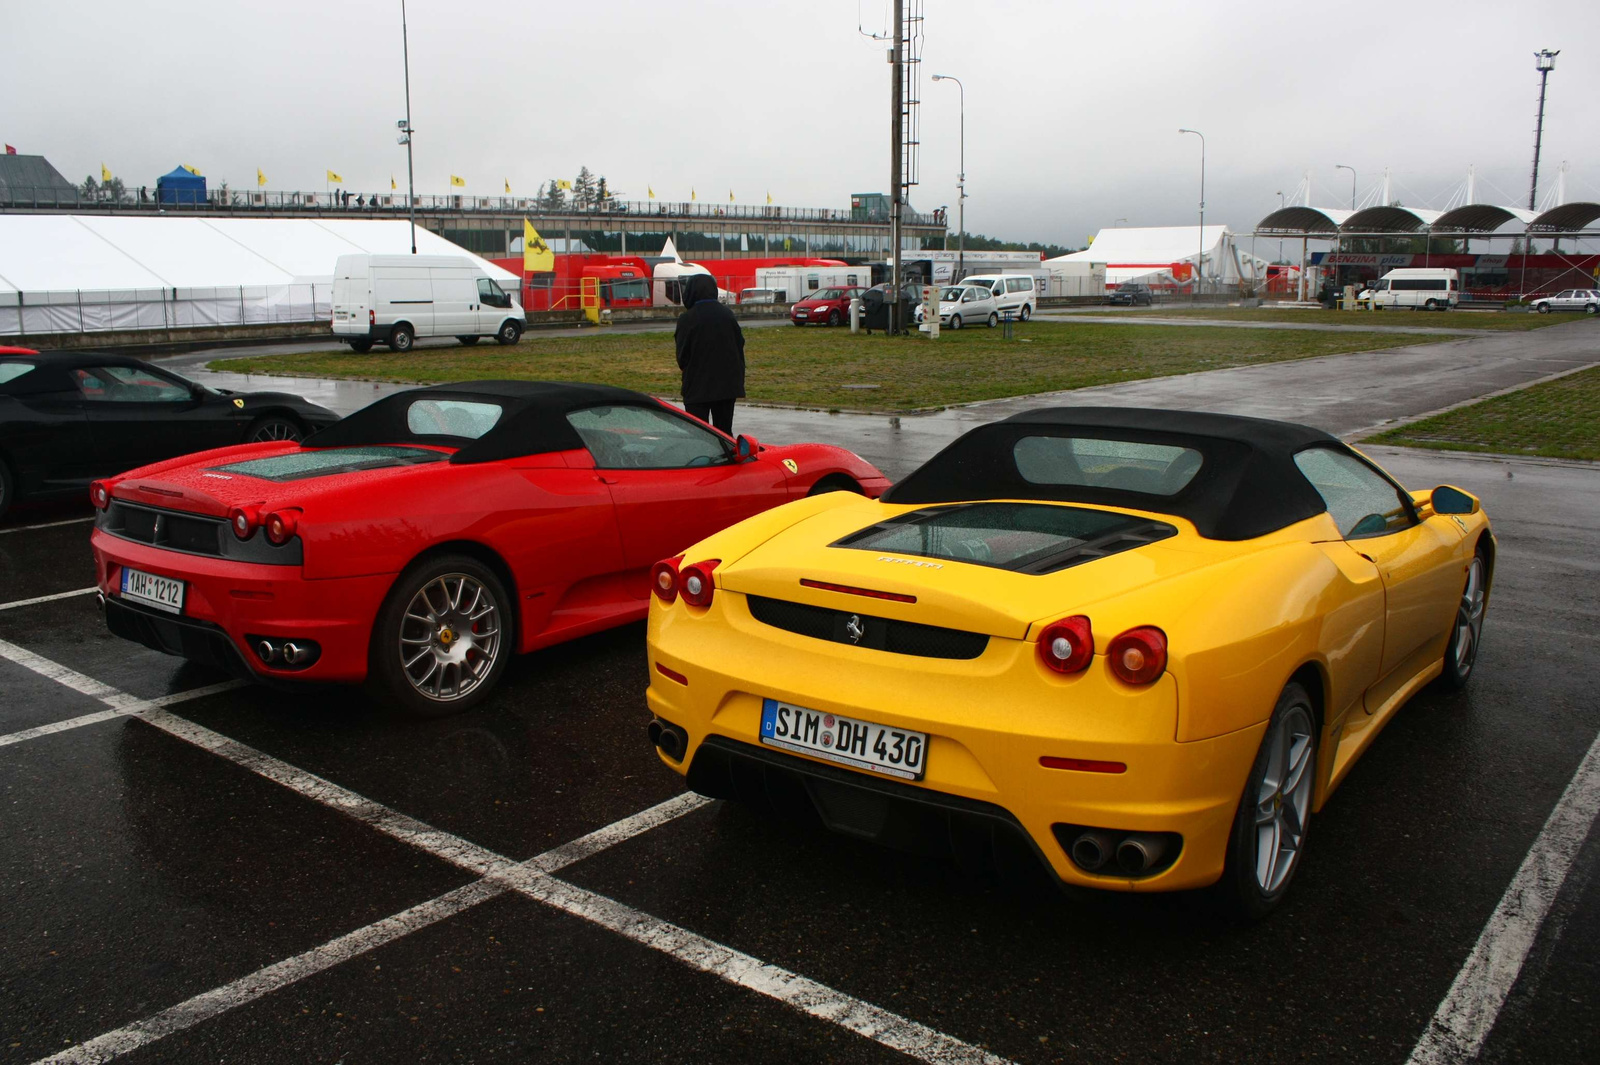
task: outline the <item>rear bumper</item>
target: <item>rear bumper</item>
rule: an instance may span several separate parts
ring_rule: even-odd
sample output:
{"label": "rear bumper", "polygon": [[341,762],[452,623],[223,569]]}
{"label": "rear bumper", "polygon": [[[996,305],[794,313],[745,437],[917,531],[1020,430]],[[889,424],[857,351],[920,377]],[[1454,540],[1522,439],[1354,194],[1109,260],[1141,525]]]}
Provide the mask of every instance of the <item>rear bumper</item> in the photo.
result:
{"label": "rear bumper", "polygon": [[[242,675],[310,681],[357,682],[366,678],[371,628],[394,574],[323,580],[305,580],[300,567],[244,563],[178,552],[127,541],[96,529],[91,536],[98,588],[105,596],[107,623],[112,633],[164,652],[218,665]],[[185,590],[182,614],[168,614],[121,598],[121,579],[124,566],[184,582]],[[249,637],[312,640],[320,647],[320,655],[312,665],[299,669],[269,668],[251,651]]]}

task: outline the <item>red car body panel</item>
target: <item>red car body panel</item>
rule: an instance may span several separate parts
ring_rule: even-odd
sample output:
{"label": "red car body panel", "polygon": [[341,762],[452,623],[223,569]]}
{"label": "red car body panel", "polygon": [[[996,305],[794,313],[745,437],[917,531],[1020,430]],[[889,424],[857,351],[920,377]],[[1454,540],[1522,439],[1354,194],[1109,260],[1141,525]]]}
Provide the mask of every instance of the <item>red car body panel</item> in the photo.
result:
{"label": "red car body panel", "polygon": [[[118,600],[123,566],[185,582],[182,620],[220,628],[250,669],[261,675],[320,681],[359,681],[367,675],[371,629],[394,579],[425,552],[448,548],[474,554],[498,568],[517,609],[517,651],[524,652],[646,617],[650,566],[716,531],[770,507],[805,496],[822,478],[846,476],[875,498],[890,485],[877,469],[845,449],[817,444],[761,448],[746,461],[673,469],[601,469],[586,448],[472,463],[432,462],[279,482],[216,469],[236,462],[313,450],[293,444],[263,443],[219,449],[145,467],[106,482],[112,501],[225,520],[233,507],[260,516],[296,507],[303,560],[299,565],[263,564],[187,553],[132,540],[97,526],[91,537],[100,592]],[[267,667],[251,652],[247,637],[316,640],[322,653],[312,666],[293,671]]]}
{"label": "red car body panel", "polygon": [[850,299],[862,296],[866,289],[860,286],[827,286],[840,289],[844,294],[841,298],[829,299],[817,299],[809,298],[798,301],[791,306],[791,319],[796,325],[813,324],[827,324],[832,314],[837,313],[841,324],[848,321]]}

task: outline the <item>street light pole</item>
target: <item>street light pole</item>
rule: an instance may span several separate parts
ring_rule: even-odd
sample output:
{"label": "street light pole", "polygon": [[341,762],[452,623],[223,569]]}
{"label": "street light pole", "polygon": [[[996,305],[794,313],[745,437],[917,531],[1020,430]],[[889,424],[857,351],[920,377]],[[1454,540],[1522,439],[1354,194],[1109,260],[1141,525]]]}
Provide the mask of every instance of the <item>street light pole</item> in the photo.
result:
{"label": "street light pole", "polygon": [[1548,75],[1553,68],[1555,58],[1560,52],[1546,49],[1535,54],[1536,67],[1541,77],[1538,112],[1530,188],[1529,211],[1536,211],[1537,185],[1547,81]]}
{"label": "street light pole", "polygon": [[964,273],[964,202],[967,197],[965,189],[964,144],[964,86],[958,77],[936,74],[931,77],[933,81],[949,80],[956,83],[959,91],[960,129],[960,169],[958,177],[958,264],[956,276],[951,280],[959,281]]}
{"label": "street light pole", "polygon": [[1204,212],[1205,150],[1205,138],[1199,131],[1185,128],[1179,128],[1180,134],[1193,134],[1199,137],[1202,145],[1200,176],[1200,188],[1199,219],[1200,223],[1199,252],[1197,256],[1195,296],[1199,297],[1203,278],[1203,258],[1205,246],[1204,227]]}
{"label": "street light pole", "polygon": [[1352,174],[1351,210],[1354,211],[1356,204],[1357,180],[1357,173],[1354,167],[1342,164],[1335,164],[1335,169],[1348,169]]}
{"label": "street light pole", "polygon": [[409,92],[409,70],[408,39],[405,0],[401,0],[402,14],[403,61],[405,85],[406,117],[400,125],[402,131],[399,141],[407,148],[408,182],[408,212],[411,236],[411,254],[416,255],[414,172],[412,149],[412,138],[414,131],[411,124],[411,110]]}

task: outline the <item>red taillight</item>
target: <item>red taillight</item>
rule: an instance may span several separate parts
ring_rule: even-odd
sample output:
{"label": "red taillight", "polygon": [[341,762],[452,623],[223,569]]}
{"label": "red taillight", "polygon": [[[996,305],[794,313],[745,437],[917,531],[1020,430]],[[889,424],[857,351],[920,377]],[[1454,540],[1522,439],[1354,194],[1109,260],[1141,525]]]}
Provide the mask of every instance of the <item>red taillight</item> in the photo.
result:
{"label": "red taillight", "polygon": [[658,662],[657,661],[656,666],[657,671],[666,677],[682,685],[688,686],[688,681],[686,676]]}
{"label": "red taillight", "polygon": [[675,602],[679,592],[681,578],[678,568],[684,557],[680,555],[657,562],[652,569],[651,582],[654,593],[663,603],[668,604]]}
{"label": "red taillight", "polygon": [[107,508],[110,500],[109,489],[103,481],[94,481],[90,487],[91,501],[95,508],[103,510]]}
{"label": "red taillight", "polygon": [[1041,756],[1039,760],[1041,766],[1048,768],[1084,772],[1092,772],[1114,774],[1126,773],[1126,764],[1121,762],[1067,757]]}
{"label": "red taillight", "polygon": [[375,309],[369,309],[369,326],[375,326]]}
{"label": "red taillight", "polygon": [[700,562],[684,567],[680,572],[682,597],[687,604],[698,607],[706,607],[710,605],[714,592],[712,573],[721,560],[713,559]]}
{"label": "red taillight", "polygon": [[1107,654],[1113,673],[1126,683],[1138,685],[1150,683],[1164,672],[1167,662],[1167,641],[1164,633],[1158,628],[1144,626],[1127,630],[1113,639],[1108,647]]}
{"label": "red taillight", "polygon": [[292,509],[271,512],[263,523],[268,540],[275,545],[281,546],[289,542],[297,532],[299,511]]}
{"label": "red taillight", "polygon": [[1052,623],[1043,629],[1038,642],[1038,654],[1042,663],[1051,670],[1066,674],[1080,672],[1089,665],[1094,653],[1094,646],[1090,620],[1087,616],[1073,616]]}
{"label": "red taillight", "polygon": [[253,513],[241,507],[233,507],[229,513],[229,524],[232,531],[239,540],[247,540],[251,536],[254,519]]}

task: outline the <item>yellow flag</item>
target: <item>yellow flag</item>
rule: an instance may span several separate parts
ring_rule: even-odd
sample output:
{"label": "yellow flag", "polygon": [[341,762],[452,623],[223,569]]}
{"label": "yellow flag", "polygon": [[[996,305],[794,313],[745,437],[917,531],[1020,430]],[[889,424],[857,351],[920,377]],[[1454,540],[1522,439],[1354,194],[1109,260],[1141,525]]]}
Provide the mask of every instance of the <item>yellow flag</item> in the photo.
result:
{"label": "yellow flag", "polygon": [[462,188],[466,187],[466,182],[464,178],[456,175],[450,175],[450,183],[452,187],[458,187]]}
{"label": "yellow flag", "polygon": [[655,194],[651,186],[647,185],[647,194],[649,199],[655,199]]}
{"label": "yellow flag", "polygon": [[697,199],[696,193],[694,188],[692,186],[691,191],[691,200],[694,201]]}
{"label": "yellow flag", "polygon": [[557,182],[557,188],[563,190],[571,190],[573,186],[570,180],[560,179]]}
{"label": "yellow flag", "polygon": [[773,199],[769,190],[766,196],[766,201],[767,205],[773,205]]}
{"label": "yellow flag", "polygon": [[262,170],[258,167],[257,176],[258,187],[264,187],[267,183],[267,179]]}
{"label": "yellow flag", "polygon": [[524,223],[524,272],[529,273],[554,271],[554,254],[526,217]]}
{"label": "yellow flag", "polygon": [[393,191],[397,189],[397,184],[395,179],[393,175],[391,175],[391,190]]}
{"label": "yellow flag", "polygon": [[512,190],[508,178],[504,180],[504,189],[505,193],[510,194]]}
{"label": "yellow flag", "polygon": [[734,192],[730,188],[729,195],[729,203],[735,202]]}
{"label": "yellow flag", "polygon": [[187,164],[183,164],[182,168],[195,176],[203,176],[198,169]]}
{"label": "yellow flag", "polygon": [[326,171],[326,178],[327,182],[341,184],[345,181],[342,176],[334,172],[331,169]]}
{"label": "yellow flag", "polygon": [[102,177],[102,181],[108,183],[113,179],[113,175],[103,162],[101,165]]}

